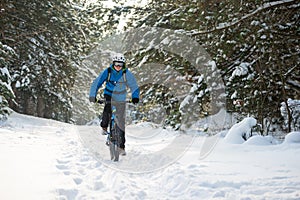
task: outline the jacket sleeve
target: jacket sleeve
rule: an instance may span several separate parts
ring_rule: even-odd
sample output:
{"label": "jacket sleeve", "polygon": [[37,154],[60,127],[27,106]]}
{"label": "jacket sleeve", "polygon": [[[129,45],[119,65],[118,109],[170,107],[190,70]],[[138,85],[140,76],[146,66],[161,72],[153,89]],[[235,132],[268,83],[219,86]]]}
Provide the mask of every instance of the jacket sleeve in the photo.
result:
{"label": "jacket sleeve", "polygon": [[93,82],[90,89],[90,93],[89,96],[92,97],[96,97],[98,90],[106,80],[108,75],[108,71],[106,68]]}
{"label": "jacket sleeve", "polygon": [[127,82],[128,87],[130,88],[132,96],[132,98],[139,98],[140,92],[140,91],[135,78],[133,74],[128,70],[126,74]]}

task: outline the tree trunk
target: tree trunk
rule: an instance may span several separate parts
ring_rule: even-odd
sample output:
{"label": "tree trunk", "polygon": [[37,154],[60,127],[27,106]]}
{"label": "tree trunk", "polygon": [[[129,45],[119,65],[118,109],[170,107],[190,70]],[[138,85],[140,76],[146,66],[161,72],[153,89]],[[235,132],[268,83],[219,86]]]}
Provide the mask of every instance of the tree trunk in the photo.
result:
{"label": "tree trunk", "polygon": [[284,102],[286,106],[287,113],[288,117],[288,132],[291,132],[291,128],[292,118],[290,109],[288,104],[288,100],[286,99],[285,98]]}
{"label": "tree trunk", "polygon": [[45,102],[44,98],[40,97],[38,97],[37,102],[37,113],[38,117],[44,117],[45,113]]}

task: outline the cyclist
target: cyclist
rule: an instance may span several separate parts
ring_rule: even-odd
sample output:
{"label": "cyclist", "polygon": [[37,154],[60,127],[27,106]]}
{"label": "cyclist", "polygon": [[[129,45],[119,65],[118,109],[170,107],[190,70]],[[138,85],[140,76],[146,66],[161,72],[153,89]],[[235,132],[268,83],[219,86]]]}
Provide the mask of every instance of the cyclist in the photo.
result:
{"label": "cyclist", "polygon": [[96,96],[99,88],[106,82],[104,91],[105,105],[103,110],[102,119],[100,126],[102,127],[102,134],[105,135],[107,134],[107,130],[111,116],[112,110],[111,112],[112,104],[116,107],[116,115],[117,123],[120,129],[121,142],[120,143],[120,155],[126,155],[125,148],[125,109],[126,105],[123,103],[116,103],[126,101],[127,92],[126,90],[128,86],[131,89],[132,103],[137,104],[139,101],[139,95],[140,91],[135,78],[131,71],[126,68],[126,60],[123,54],[118,53],[112,57],[112,63],[109,67],[102,71],[98,77],[94,80],[91,86],[90,91],[89,98],[90,102],[97,102]]}

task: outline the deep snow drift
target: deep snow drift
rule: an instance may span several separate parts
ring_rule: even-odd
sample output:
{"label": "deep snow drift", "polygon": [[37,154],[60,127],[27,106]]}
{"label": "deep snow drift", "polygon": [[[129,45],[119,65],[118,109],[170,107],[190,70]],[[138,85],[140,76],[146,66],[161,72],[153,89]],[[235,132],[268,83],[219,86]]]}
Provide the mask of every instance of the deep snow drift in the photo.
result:
{"label": "deep snow drift", "polygon": [[[110,162],[108,148],[104,145],[105,137],[100,134],[99,127],[95,126],[76,126],[48,120],[13,113],[5,124],[0,128],[0,178],[0,199],[28,199],[32,200],[53,199],[195,199],[300,199],[300,132],[290,133],[282,144],[271,137],[253,136],[245,142],[241,138],[241,132],[248,133],[247,125],[237,124],[229,130],[226,138],[224,132],[208,138],[202,133],[188,132],[184,134],[160,128],[148,123],[132,125],[127,128],[126,147],[128,156],[121,157],[119,162]],[[248,124],[254,123],[252,118]]]}

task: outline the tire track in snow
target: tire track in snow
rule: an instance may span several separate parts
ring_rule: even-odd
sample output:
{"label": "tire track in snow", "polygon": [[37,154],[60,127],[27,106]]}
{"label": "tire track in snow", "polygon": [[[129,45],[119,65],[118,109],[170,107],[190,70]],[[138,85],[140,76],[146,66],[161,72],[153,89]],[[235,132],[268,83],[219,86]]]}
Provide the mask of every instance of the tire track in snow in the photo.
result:
{"label": "tire track in snow", "polygon": [[[184,134],[178,134],[178,132],[170,132],[163,129],[144,129],[138,128],[139,131],[143,130],[145,135],[150,135],[152,137],[135,137],[133,132],[137,130],[132,129],[126,130],[132,135],[126,134],[126,148],[127,154],[125,157],[121,157],[119,162],[115,163],[110,160],[109,151],[108,147],[105,144],[106,136],[101,135],[100,132],[99,127],[87,126],[78,126],[78,133],[82,143],[92,154],[99,161],[106,166],[113,169],[128,173],[147,173],[163,169],[177,162],[177,161],[186,151],[193,142],[194,138],[193,136]],[[150,130],[149,134],[146,132]],[[159,133],[152,133],[157,132]]]}

